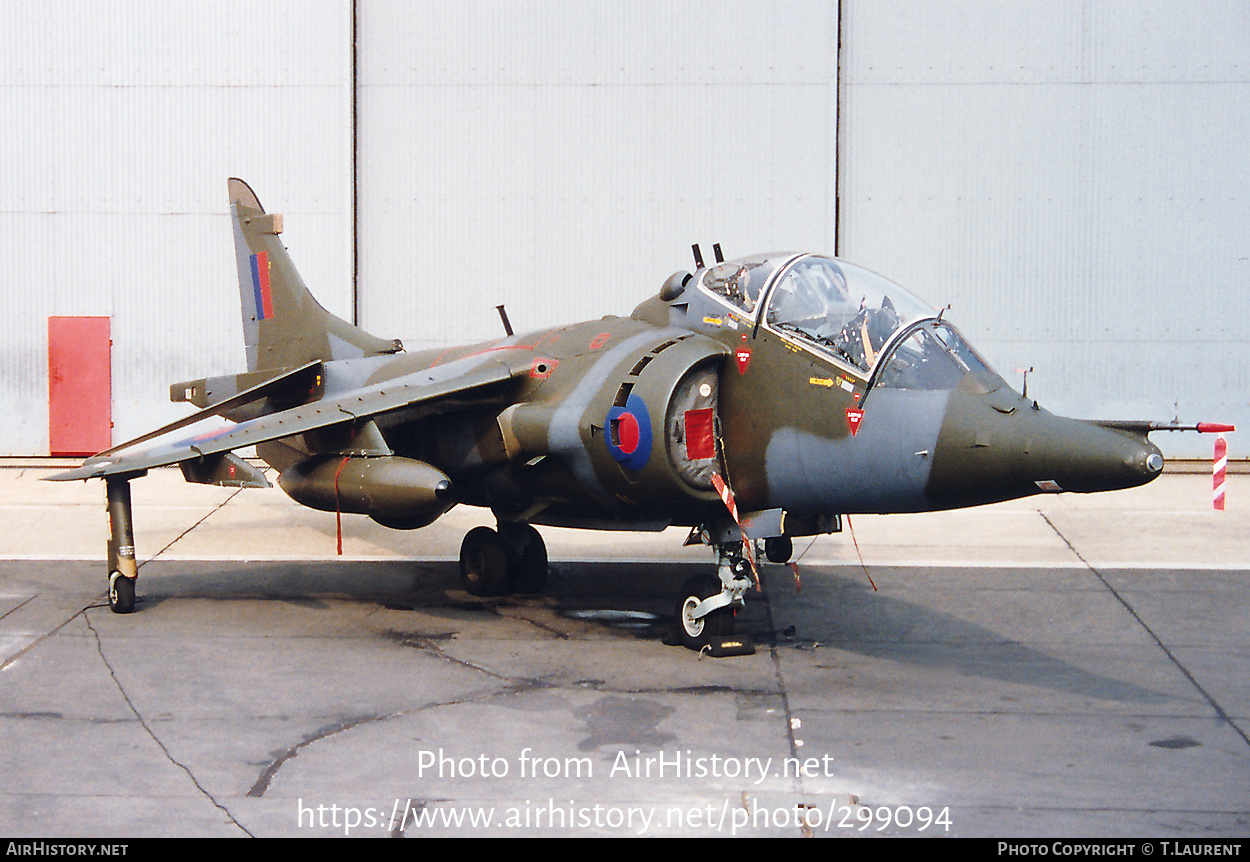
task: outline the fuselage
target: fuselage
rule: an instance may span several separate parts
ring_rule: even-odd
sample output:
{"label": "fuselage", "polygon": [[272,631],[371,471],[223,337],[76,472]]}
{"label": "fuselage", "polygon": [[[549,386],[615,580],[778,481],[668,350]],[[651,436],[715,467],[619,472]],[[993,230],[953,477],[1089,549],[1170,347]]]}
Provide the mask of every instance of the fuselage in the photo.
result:
{"label": "fuselage", "polygon": [[[613,317],[455,348],[326,363],[325,395],[441,369],[451,372],[498,362],[513,372],[508,382],[461,399],[374,417],[386,444],[398,456],[431,464],[450,479],[455,502],[490,508],[503,518],[550,524],[628,529],[703,524],[723,511],[710,474],[725,476],[742,511],[782,509],[794,515],[793,524],[819,525],[827,515],[871,512],[925,511],[986,503],[1054,490],[1091,491],[1128,487],[1152,480],[1163,466],[1158,450],[1141,435],[1051,415],[1012,390],[940,315],[882,277],[833,259],[801,255],[766,255],[714,266],[673,283],[626,318]],[[282,470],[314,451],[279,443],[262,446],[261,454]]]}

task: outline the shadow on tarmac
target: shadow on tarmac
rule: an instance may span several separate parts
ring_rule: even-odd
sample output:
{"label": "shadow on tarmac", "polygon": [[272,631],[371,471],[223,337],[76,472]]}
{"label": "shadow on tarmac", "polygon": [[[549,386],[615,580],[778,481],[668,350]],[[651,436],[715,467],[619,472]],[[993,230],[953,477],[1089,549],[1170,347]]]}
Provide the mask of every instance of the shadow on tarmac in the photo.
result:
{"label": "shadow on tarmac", "polygon": [[[442,637],[469,621],[489,625],[494,618],[525,617],[557,636],[576,639],[588,624],[604,636],[661,641],[672,628],[673,599],[680,584],[696,570],[709,570],[708,564],[560,562],[554,565],[544,594],[475,598],[462,591],[456,562],[350,561],[252,563],[160,560],[147,563],[141,570],[139,615],[189,600],[278,603],[317,612],[341,601],[420,615],[428,622],[437,621]],[[1079,697],[1119,703],[1161,703],[1170,696],[1084,669],[986,626],[916,602],[872,590],[856,567],[806,568],[803,592],[796,594],[788,570],[774,567],[766,571],[765,593],[749,592],[747,607],[739,614],[737,632],[751,635],[757,645],[796,650],[819,650],[819,663],[835,667],[837,650],[965,677],[1032,686]],[[1057,593],[1021,590],[1011,600],[1033,604]]]}

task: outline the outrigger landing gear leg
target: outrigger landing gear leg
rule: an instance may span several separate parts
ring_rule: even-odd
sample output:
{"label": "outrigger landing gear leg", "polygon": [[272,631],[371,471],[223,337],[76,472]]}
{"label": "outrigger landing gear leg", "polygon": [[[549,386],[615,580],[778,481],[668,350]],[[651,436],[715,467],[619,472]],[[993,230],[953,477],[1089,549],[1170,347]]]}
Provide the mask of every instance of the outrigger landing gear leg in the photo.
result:
{"label": "outrigger landing gear leg", "polygon": [[135,553],[129,476],[106,478],[107,505],[110,528],[108,544],[108,562],[109,580],[108,599],[110,608],[114,613],[125,614],[133,611],[136,599],[136,584],[138,570]]}
{"label": "outrigger landing gear leg", "polygon": [[719,578],[706,575],[692,577],[684,585],[678,597],[675,609],[677,636],[681,644],[697,652],[712,643],[713,639],[733,635],[735,610],[745,605],[744,592],[754,583],[750,578],[750,565],[742,555],[742,542],[716,545]]}

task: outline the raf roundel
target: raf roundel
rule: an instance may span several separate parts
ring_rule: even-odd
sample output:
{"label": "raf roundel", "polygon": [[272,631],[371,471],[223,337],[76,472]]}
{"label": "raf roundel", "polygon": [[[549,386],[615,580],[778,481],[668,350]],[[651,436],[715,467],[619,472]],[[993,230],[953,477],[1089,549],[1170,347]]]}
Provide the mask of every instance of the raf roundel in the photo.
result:
{"label": "raf roundel", "polygon": [[632,470],[640,470],[646,465],[651,451],[653,438],[650,418],[645,402],[637,395],[629,394],[624,407],[614,406],[608,411],[605,422],[605,442],[613,457],[625,467]]}

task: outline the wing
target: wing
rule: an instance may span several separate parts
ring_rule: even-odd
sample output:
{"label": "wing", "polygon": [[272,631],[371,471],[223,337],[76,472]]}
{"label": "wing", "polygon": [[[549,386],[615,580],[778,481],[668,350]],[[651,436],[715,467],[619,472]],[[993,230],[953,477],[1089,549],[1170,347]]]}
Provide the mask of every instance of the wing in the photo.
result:
{"label": "wing", "polygon": [[134,446],[221,412],[220,404],[89,459],[81,467],[49,477],[50,481],[64,481],[143,473],[149,468],[178,464],[359,419],[364,419],[455,395],[499,385],[511,380],[518,372],[499,361],[482,362],[474,357],[425,370],[239,423],[233,426],[133,452],[128,451]]}
{"label": "wing", "polygon": [[105,457],[202,421],[207,418],[224,414],[235,408],[284,392],[289,385],[304,378],[316,377],[319,381],[324,373],[324,363],[318,360],[288,371],[283,371],[244,391],[216,403],[196,413],[93,456],[92,460]]}

